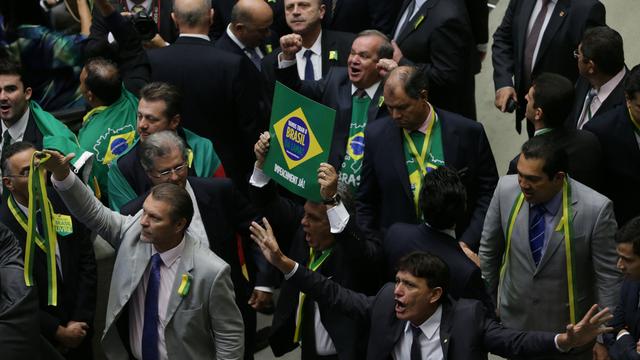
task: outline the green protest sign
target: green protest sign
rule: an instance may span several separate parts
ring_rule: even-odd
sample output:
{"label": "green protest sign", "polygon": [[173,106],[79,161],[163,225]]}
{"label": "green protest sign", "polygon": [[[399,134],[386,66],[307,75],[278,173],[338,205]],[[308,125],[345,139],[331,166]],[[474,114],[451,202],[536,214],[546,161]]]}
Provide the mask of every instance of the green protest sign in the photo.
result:
{"label": "green protest sign", "polygon": [[317,176],[317,170],[321,162],[326,162],[329,154],[333,131],[335,116],[334,110],[301,95],[277,82],[275,88],[269,131],[271,136],[270,149],[267,155],[263,169],[265,174],[284,187],[294,193],[312,201],[321,201]]}

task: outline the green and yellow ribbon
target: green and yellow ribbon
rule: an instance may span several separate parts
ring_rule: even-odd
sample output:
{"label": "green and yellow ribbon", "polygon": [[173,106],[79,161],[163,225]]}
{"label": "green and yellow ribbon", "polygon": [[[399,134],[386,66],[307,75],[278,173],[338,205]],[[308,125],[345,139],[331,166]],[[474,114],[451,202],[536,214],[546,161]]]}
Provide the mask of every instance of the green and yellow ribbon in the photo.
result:
{"label": "green and yellow ribbon", "polygon": [[[310,248],[310,254],[309,265],[308,267],[310,270],[315,272],[324,262],[328,258],[332,252],[332,247],[322,252],[320,256],[317,259],[315,258],[316,252],[314,249]],[[296,315],[296,324],[293,341],[295,343],[299,342],[300,338],[300,333],[302,320],[302,316],[303,306],[306,296],[306,294],[300,291],[298,305]]]}
{"label": "green and yellow ribbon", "polygon": [[[564,231],[565,249],[567,280],[570,314],[570,322],[576,324],[576,310],[577,306],[575,297],[576,287],[575,248],[572,240],[573,236],[573,226],[570,208],[571,200],[571,190],[567,176],[563,181],[562,198],[562,217],[554,231]],[[514,225],[518,214],[524,201],[524,194],[520,193],[513,205],[508,220],[506,234],[506,245],[500,270],[500,284],[502,284],[509,257],[509,253]]]}
{"label": "green and yellow ribbon", "polygon": [[191,280],[191,276],[190,275],[185,273],[186,274],[183,274],[181,279],[181,283],[178,289],[178,293],[181,297],[185,297],[188,293],[190,289]]}
{"label": "green and yellow ribbon", "polygon": [[[43,157],[39,158],[43,153],[35,151],[30,161],[30,170],[28,180],[29,202],[28,208],[27,235],[25,249],[24,274],[25,284],[28,286],[33,286],[34,244],[38,245],[45,252],[47,260],[48,295],[47,304],[57,306],[57,283],[56,260],[56,248],[57,238],[53,223],[53,214],[52,207],[48,198],[47,194],[45,178],[46,171],[41,165],[50,159],[50,155],[46,154]],[[43,234],[38,235],[37,224],[37,212],[41,210]],[[38,158],[39,162],[35,165]]]}

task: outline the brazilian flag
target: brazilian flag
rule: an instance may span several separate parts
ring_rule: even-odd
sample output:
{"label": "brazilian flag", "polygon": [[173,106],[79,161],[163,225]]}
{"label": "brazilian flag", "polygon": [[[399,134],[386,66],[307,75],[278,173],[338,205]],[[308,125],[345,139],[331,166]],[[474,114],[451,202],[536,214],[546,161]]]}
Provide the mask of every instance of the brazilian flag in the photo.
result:
{"label": "brazilian flag", "polygon": [[321,162],[326,162],[328,158],[332,139],[335,116],[334,110],[301,95],[277,82],[275,90],[269,129],[271,137],[270,148],[264,164],[263,171],[275,181],[290,191],[309,200],[320,202],[321,198],[317,178],[317,170]]}

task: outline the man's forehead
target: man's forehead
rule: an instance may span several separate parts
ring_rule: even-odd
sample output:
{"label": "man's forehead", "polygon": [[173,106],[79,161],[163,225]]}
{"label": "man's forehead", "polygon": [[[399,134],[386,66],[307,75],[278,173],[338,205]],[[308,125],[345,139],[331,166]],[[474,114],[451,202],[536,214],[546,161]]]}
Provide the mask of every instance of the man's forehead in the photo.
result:
{"label": "man's forehead", "polygon": [[12,74],[3,74],[1,75],[0,76],[0,87],[4,87],[12,85],[19,86],[23,86],[23,83],[21,78],[20,75]]}
{"label": "man's forehead", "polygon": [[8,159],[9,164],[14,167],[20,169],[30,166],[30,161],[32,156],[35,151],[32,147],[19,152],[15,154]]}

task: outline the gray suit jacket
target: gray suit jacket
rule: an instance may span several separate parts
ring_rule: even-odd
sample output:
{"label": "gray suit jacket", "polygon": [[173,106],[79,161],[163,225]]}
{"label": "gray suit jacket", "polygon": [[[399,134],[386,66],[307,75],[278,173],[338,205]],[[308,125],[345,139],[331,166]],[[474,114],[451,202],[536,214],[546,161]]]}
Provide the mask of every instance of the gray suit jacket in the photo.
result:
{"label": "gray suit jacket", "polygon": [[[201,247],[197,240],[185,235],[185,245],[168,304],[165,331],[166,350],[169,358],[213,359],[241,359],[243,355],[243,322],[239,311],[235,303],[229,265],[209,250]],[[106,356],[110,359],[123,359],[128,357],[126,348],[115,325],[142,278],[151,256],[151,244],[139,241],[141,229],[140,222],[142,210],[133,216],[124,216],[110,210],[102,205],[76,176],[72,186],[66,190],[57,189],[71,213],[89,228],[93,229],[113,246],[117,252],[110,288],[105,325],[102,342]],[[182,274],[187,274],[192,278],[189,292],[183,297],[178,294]]]}
{"label": "gray suit jacket", "polygon": [[[503,281],[499,284],[499,273],[506,242],[505,234],[511,209],[520,192],[516,175],[507,175],[500,179],[486,215],[479,251],[482,274],[495,301],[499,292],[498,308],[501,319],[505,326],[517,329],[563,332],[570,321],[567,283],[564,235],[562,231],[552,233],[543,256],[537,268],[532,258],[529,241],[529,207],[527,201],[523,203],[514,225],[508,262]],[[578,321],[594,303],[614,309],[622,278],[616,267],[617,256],[615,250],[614,235],[617,229],[611,201],[593,190],[571,179],[571,213],[573,217],[573,240],[575,251],[575,267],[577,280],[575,292],[577,303],[576,316]],[[560,208],[553,223],[558,223],[562,215]]]}

